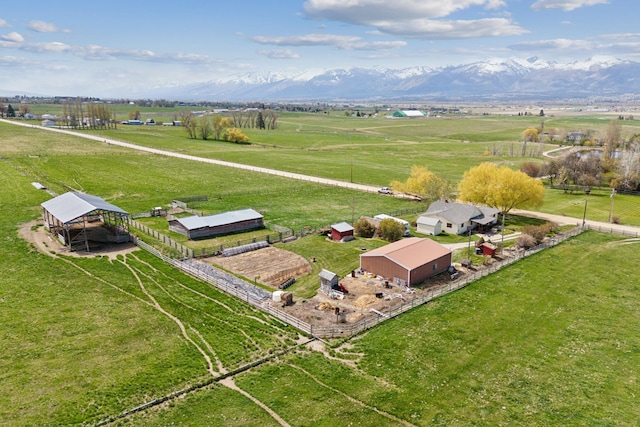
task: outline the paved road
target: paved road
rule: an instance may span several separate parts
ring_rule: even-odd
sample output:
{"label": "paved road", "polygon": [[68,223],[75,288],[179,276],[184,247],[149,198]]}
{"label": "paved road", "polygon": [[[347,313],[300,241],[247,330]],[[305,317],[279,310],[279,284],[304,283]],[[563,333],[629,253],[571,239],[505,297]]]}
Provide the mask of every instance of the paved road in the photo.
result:
{"label": "paved road", "polygon": [[[1,122],[54,132],[61,133],[105,143],[155,154],[216,165],[236,168],[256,172],[274,175],[298,180],[375,193],[379,187],[323,178],[259,167],[178,153],[143,146],[94,135],[86,134],[70,130],[39,126],[14,120],[0,119]],[[582,218],[577,218],[531,211],[523,210],[512,210],[512,214],[527,216],[555,222],[561,225],[582,223]],[[587,220],[586,224],[592,228],[634,235],[640,235],[640,227],[614,224]]]}

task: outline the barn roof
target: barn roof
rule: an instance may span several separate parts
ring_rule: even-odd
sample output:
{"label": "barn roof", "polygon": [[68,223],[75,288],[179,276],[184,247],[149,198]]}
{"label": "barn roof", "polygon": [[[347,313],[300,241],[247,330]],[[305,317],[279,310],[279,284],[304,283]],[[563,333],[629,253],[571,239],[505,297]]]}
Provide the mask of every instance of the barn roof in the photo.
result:
{"label": "barn roof", "polygon": [[263,218],[261,214],[252,209],[246,209],[242,210],[232,211],[203,217],[197,216],[193,216],[181,218],[177,218],[176,221],[189,230],[193,230],[207,227],[214,228],[214,227]]}
{"label": "barn roof", "polygon": [[345,222],[342,222],[331,225],[331,228],[334,229],[340,233],[351,231],[355,230],[354,229],[351,225]]}
{"label": "barn roof", "polygon": [[99,210],[119,213],[123,215],[128,215],[128,213],[120,208],[108,202],[97,196],[74,192],[68,192],[42,203],[41,206],[52,215],[64,224],[95,211]]}
{"label": "barn roof", "polygon": [[450,249],[430,239],[411,237],[381,247],[360,255],[362,257],[385,257],[407,269],[412,270],[432,261],[452,253]]}

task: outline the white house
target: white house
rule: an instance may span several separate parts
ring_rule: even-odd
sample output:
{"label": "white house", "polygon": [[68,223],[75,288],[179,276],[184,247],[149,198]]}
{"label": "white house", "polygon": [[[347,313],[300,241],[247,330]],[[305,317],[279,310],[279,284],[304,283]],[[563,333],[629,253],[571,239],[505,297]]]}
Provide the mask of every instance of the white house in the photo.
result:
{"label": "white house", "polygon": [[426,217],[440,220],[442,224],[442,231],[452,234],[465,234],[471,229],[475,231],[481,231],[491,227],[497,223],[498,219],[499,210],[497,209],[484,206],[451,202],[440,200],[431,204],[427,210],[421,217]]}

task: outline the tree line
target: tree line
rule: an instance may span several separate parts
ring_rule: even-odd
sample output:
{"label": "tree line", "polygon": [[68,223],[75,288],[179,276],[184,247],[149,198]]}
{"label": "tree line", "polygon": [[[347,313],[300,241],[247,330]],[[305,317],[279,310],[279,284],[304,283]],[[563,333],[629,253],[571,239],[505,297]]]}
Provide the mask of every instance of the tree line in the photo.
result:
{"label": "tree line", "polygon": [[265,110],[234,110],[229,112],[230,117],[219,114],[198,116],[191,111],[183,111],[180,115],[180,119],[181,125],[185,130],[189,138],[207,140],[210,138],[238,143],[245,143],[249,141],[249,137],[240,129],[244,128],[274,130],[277,126],[278,114],[274,111],[269,109]]}

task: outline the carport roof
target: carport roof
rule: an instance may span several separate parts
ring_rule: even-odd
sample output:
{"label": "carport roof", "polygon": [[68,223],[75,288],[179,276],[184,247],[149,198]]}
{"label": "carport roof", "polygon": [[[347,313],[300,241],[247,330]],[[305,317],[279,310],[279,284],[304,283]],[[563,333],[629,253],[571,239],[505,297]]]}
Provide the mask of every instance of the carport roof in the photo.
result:
{"label": "carport roof", "polygon": [[107,211],[119,213],[123,215],[128,215],[128,213],[120,208],[108,202],[97,196],[74,192],[68,192],[42,203],[41,206],[52,215],[64,224],[97,210]]}

